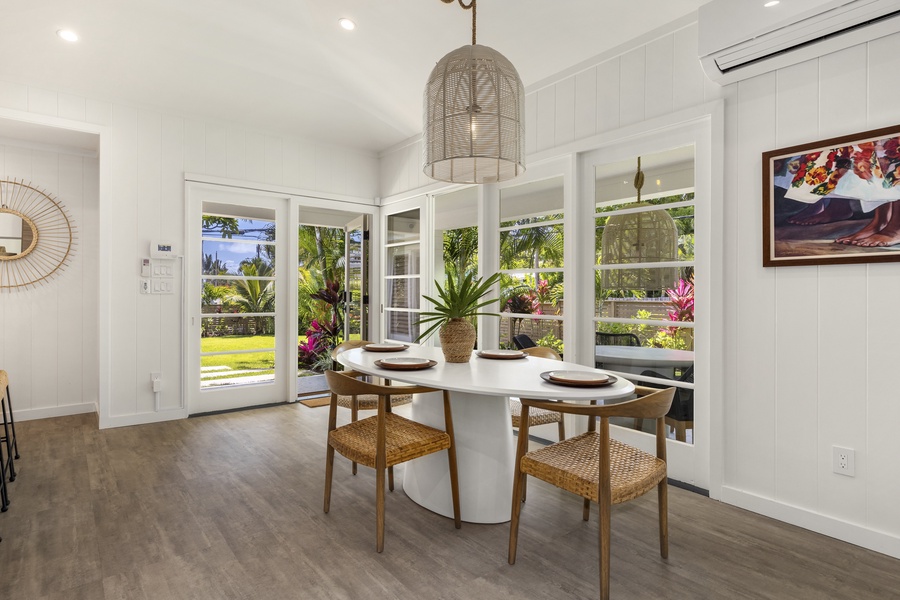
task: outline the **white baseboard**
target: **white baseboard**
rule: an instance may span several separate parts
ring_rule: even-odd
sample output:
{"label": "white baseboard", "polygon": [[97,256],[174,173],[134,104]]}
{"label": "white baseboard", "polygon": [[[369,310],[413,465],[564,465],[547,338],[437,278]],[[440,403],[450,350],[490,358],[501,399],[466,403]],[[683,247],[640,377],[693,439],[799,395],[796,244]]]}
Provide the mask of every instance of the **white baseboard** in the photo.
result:
{"label": "white baseboard", "polygon": [[106,419],[100,418],[100,429],[120,427],[154,423],[187,418],[188,416],[187,411],[183,409],[176,409],[172,410],[165,410],[157,412],[151,412],[120,416],[111,416]]}
{"label": "white baseboard", "polygon": [[802,508],[782,503],[750,493],[726,486],[722,486],[720,500],[729,504],[850,543],[896,558],[900,559],[900,537],[847,522]]}
{"label": "white baseboard", "polygon": [[82,404],[76,404],[42,408],[22,409],[15,407],[14,417],[16,421],[24,421],[74,415],[88,413],[97,413],[97,407],[95,403],[84,403]]}

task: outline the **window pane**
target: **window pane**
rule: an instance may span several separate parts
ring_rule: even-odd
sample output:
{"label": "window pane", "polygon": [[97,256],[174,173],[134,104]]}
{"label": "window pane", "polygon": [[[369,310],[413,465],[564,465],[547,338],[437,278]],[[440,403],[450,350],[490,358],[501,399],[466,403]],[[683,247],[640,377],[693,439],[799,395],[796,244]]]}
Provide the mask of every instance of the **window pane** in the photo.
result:
{"label": "window pane", "polygon": [[[694,260],[694,206],[597,217],[595,221],[596,235],[596,264],[615,264],[682,260],[689,261]],[[692,198],[694,194],[684,194]],[[621,208],[617,205],[611,208]]]}
{"label": "window pane", "polygon": [[386,272],[387,276],[408,275],[416,275],[420,273],[420,249],[418,244],[413,245],[401,246],[387,248],[387,257]]}
{"label": "window pane", "polygon": [[227,240],[219,241],[203,240],[202,245],[202,274],[207,275],[237,275],[266,276],[271,277],[275,275],[274,256],[275,248],[274,244],[262,243],[233,242]]}
{"label": "window pane", "polygon": [[203,215],[202,232],[202,237],[218,237],[236,240],[250,240],[275,241],[275,221],[256,219],[246,219],[223,216]]}
{"label": "window pane", "polygon": [[520,334],[527,334],[537,345],[551,347],[562,355],[563,324],[562,320],[538,319],[530,319],[526,317],[513,317],[501,316],[500,321],[499,348],[515,348],[513,337]]}
{"label": "window pane", "polygon": [[544,273],[540,272],[534,274],[509,276],[505,274],[501,276],[501,298],[500,311],[521,314],[552,315],[562,315],[564,307],[564,292],[563,273],[559,272]]}
{"label": "window pane", "polygon": [[[640,346],[648,348],[661,348],[661,349],[694,351],[694,327],[677,327],[673,321],[673,327],[665,327],[642,324],[614,323],[601,322],[598,326],[598,332],[595,336],[596,345],[609,346],[616,346],[631,345],[618,337],[622,334],[632,334],[637,338],[637,342]],[[614,334],[608,338],[601,334]],[[597,361],[604,362],[599,357]]]}
{"label": "window pane", "polygon": [[414,313],[386,310],[386,339],[408,342],[414,342],[418,336],[420,331],[420,327],[417,322],[419,318],[419,313]]}
{"label": "window pane", "polygon": [[202,280],[201,313],[258,313],[273,312],[276,306],[275,287],[275,282],[256,278],[246,278],[242,280]]}
{"label": "window pane", "polygon": [[420,240],[420,225],[419,210],[415,209],[406,212],[388,216],[387,219],[387,244]]}
{"label": "window pane", "polygon": [[564,196],[564,179],[561,175],[546,180],[531,182],[504,188],[500,192],[500,217],[501,227],[517,225],[562,219]]}
{"label": "window pane", "polygon": [[500,232],[500,269],[505,270],[538,268],[558,268],[563,267],[564,243],[563,233],[564,227],[562,223],[552,225],[509,230]]}
{"label": "window pane", "polygon": [[[244,317],[233,314],[222,313],[221,316],[209,316],[205,314],[201,319],[201,352],[212,352],[236,350],[248,350],[274,347],[274,317],[266,316]],[[206,306],[203,313],[207,313]]]}
{"label": "window pane", "polygon": [[206,388],[255,383],[269,383],[274,381],[274,372],[275,364],[274,351],[266,352],[233,354],[206,356],[201,356],[201,388]]}
{"label": "window pane", "polygon": [[659,314],[661,310],[669,310],[677,305],[693,305],[694,292],[693,287],[694,267],[667,268],[621,269],[595,271],[595,315],[605,317],[642,318],[656,318],[658,317],[635,316],[642,310],[654,315]]}
{"label": "window pane", "polygon": [[386,283],[387,299],[386,306],[394,308],[406,308],[417,309],[420,305],[420,291],[418,278],[404,278],[402,279],[389,279]]}
{"label": "window pane", "polygon": [[[681,194],[694,190],[694,150],[692,145],[640,157],[641,167],[644,177],[641,193],[642,202],[667,203],[682,201]],[[638,163],[637,157],[614,163],[595,166],[595,180],[596,206],[601,207],[616,204],[622,207],[637,207],[637,192],[634,186]]]}

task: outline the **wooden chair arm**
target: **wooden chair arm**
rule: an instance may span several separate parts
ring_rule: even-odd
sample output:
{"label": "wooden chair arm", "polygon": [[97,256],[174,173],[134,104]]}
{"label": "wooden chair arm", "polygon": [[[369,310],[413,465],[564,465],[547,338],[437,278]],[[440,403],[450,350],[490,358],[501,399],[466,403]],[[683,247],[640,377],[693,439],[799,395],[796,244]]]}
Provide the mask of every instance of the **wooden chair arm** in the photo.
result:
{"label": "wooden chair arm", "polygon": [[569,414],[597,417],[626,417],[654,419],[664,417],[670,408],[675,394],[675,388],[660,389],[646,388],[652,391],[646,395],[620,403],[601,405],[591,405],[551,400],[521,399],[522,405]]}

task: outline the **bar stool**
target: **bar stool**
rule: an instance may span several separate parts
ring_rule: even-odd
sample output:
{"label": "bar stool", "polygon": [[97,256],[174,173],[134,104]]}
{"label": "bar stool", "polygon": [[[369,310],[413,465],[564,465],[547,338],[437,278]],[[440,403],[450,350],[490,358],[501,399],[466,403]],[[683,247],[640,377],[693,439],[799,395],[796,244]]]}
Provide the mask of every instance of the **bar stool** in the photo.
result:
{"label": "bar stool", "polygon": [[3,434],[0,438],[0,444],[6,444],[6,456],[2,457],[2,450],[0,450],[0,479],[3,487],[0,491],[2,510],[6,510],[9,503],[8,492],[6,485],[7,475],[10,482],[15,481],[16,477],[14,460],[19,458],[13,413],[12,409],[8,373],[4,370],[0,370],[0,410],[3,420]]}

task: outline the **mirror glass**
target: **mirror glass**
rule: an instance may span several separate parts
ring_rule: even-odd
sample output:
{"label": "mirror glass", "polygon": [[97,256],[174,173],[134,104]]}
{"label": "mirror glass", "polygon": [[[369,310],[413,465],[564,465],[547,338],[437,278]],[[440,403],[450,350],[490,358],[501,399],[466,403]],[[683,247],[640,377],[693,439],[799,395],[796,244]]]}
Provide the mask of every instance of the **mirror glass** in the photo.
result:
{"label": "mirror glass", "polygon": [[37,237],[34,225],[28,220],[23,218],[17,213],[8,209],[0,208],[0,259],[14,259],[29,252]]}

